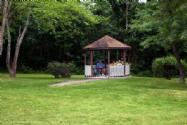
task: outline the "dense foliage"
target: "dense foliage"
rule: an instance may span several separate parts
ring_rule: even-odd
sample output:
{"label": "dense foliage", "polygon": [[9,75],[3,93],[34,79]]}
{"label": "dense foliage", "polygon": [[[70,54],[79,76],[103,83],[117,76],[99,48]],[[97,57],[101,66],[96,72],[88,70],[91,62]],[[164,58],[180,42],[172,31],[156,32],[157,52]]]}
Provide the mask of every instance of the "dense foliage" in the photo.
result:
{"label": "dense foliage", "polygon": [[[23,24],[27,10],[29,7],[32,11],[31,19],[28,31],[21,48],[20,53],[20,57],[18,61],[18,67],[24,66],[34,70],[45,70],[49,62],[56,60],[60,62],[68,63],[73,61],[77,68],[79,66],[78,73],[82,67],[83,69],[83,52],[82,50],[83,46],[107,34],[115,38],[132,46],[132,50],[128,53],[133,73],[150,72],[151,70],[152,61],[156,58],[173,54],[172,45],[175,45],[181,58],[185,60],[187,56],[187,47],[186,43],[187,37],[186,23],[187,21],[186,8],[187,2],[184,0],[179,1],[171,0],[173,1],[153,0],[149,1],[146,3],[139,3],[138,0],[95,0],[86,0],[81,1],[73,0],[63,0],[59,1],[53,0],[48,1],[43,1],[15,2],[13,10],[13,15],[11,26],[12,41],[15,43],[18,32],[19,26],[18,24]],[[3,56],[1,58],[1,67],[5,67],[6,46]],[[5,47],[7,43],[5,42]]]}
{"label": "dense foliage", "polygon": [[[83,46],[87,40],[89,35],[91,35],[92,29],[98,22],[99,18],[95,16],[87,9],[81,3],[74,1],[63,2],[53,1],[45,1],[47,2],[41,1],[43,2],[25,2],[17,3],[15,9],[19,10],[20,12],[24,12],[28,10],[28,6],[31,7],[32,12],[32,16],[26,38],[24,40],[20,54],[19,65],[25,65],[30,67],[34,69],[43,69],[47,66],[48,62],[55,60],[66,62],[75,61],[77,65],[81,65],[82,55],[82,50],[81,52]],[[16,29],[19,29],[18,24],[25,15],[24,13],[22,14],[19,13],[14,19],[15,21],[11,23],[11,33],[13,36],[14,43],[16,40],[14,37],[16,37],[17,33]],[[4,56],[7,54],[3,54]],[[3,52],[6,53],[6,51]],[[1,57],[4,58],[6,57]]]}
{"label": "dense foliage", "polygon": [[187,3],[185,0],[178,1],[172,0],[160,0],[158,1],[154,0],[150,2],[149,2],[143,6],[144,7],[136,9],[138,10],[136,14],[136,15],[138,19],[134,20],[132,27],[132,29],[133,29],[141,33],[145,33],[147,35],[146,36],[141,44],[144,48],[149,48],[153,47],[155,50],[156,46],[158,46],[162,47],[168,54],[168,52],[173,54],[177,62],[177,69],[179,70],[180,78],[181,83],[185,83],[185,73],[184,66],[181,61],[186,50],[187,38],[186,36],[187,30],[185,27],[187,26],[187,14],[186,16],[187,11],[186,7]]}

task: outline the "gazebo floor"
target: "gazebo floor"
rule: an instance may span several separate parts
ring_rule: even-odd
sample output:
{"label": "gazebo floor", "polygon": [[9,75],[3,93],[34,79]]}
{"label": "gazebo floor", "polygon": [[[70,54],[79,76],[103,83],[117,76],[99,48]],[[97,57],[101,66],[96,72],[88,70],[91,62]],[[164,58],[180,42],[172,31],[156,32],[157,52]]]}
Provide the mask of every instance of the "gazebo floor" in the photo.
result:
{"label": "gazebo floor", "polygon": [[115,79],[126,78],[131,77],[129,75],[127,76],[99,76],[87,77],[84,78],[88,79]]}

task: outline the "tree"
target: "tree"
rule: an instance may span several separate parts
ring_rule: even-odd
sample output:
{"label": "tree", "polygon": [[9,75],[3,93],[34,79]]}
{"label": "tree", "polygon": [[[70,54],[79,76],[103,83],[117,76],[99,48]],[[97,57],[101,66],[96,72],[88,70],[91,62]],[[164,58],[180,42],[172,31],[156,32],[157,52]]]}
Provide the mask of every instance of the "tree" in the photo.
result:
{"label": "tree", "polygon": [[165,39],[165,40],[169,45],[172,49],[174,55],[177,61],[178,69],[179,69],[180,79],[181,83],[185,84],[185,70],[183,65],[181,61],[181,52],[184,51],[184,46],[186,43],[187,37],[183,35],[187,33],[187,29],[184,27],[187,26],[187,18],[185,14],[187,13],[187,10],[185,6],[187,5],[187,3],[185,0],[177,1],[171,0],[173,1],[168,0],[162,1],[164,0],[160,1],[160,17],[162,18],[163,22],[159,22],[161,23],[160,32],[161,36],[166,38]]}
{"label": "tree", "polygon": [[17,63],[19,55],[20,47],[22,43],[24,37],[27,31],[29,23],[30,17],[30,13],[32,12],[29,12],[27,18],[25,25],[22,31],[21,27],[20,26],[19,33],[16,44],[15,49],[14,56],[12,60],[11,57],[11,39],[10,28],[8,20],[7,20],[6,24],[7,28],[8,39],[7,52],[6,63],[10,77],[16,77],[17,65]]}
{"label": "tree", "polygon": [[[29,29],[27,35],[24,40],[20,54],[21,55],[19,59],[18,66],[18,70],[25,66],[28,66],[34,69],[39,70],[37,69],[43,70],[47,66],[48,62],[56,60],[63,62],[69,62],[74,61],[79,67],[82,63],[82,48],[86,43],[91,41],[90,39],[95,31],[93,31],[94,26],[98,23],[98,17],[94,15],[84,6],[80,3],[75,1],[60,2],[56,1],[27,2],[23,2],[18,5],[16,9],[17,9],[16,13],[11,25],[11,34],[13,38],[13,43],[15,43],[14,39],[16,39],[17,34],[16,29],[19,29],[19,25],[23,24],[24,14],[23,12],[29,7],[32,9],[32,18],[30,18],[30,22]],[[20,17],[16,16],[20,14]]]}
{"label": "tree", "polygon": [[11,52],[12,49],[11,49],[12,42],[10,30],[10,23],[13,17],[12,18],[12,13],[16,13],[14,11],[16,7],[16,3],[13,3],[13,7],[12,5],[11,7],[12,3],[10,0],[8,3],[8,7],[6,13],[6,19],[5,23],[7,31],[7,40],[8,38],[7,50],[6,65],[9,73],[10,75],[10,77],[16,77],[17,65],[17,63],[19,55],[20,47],[22,43],[24,37],[27,31],[29,23],[30,17],[30,12],[31,14],[30,10],[27,16],[27,20],[26,20],[24,28],[22,29],[20,25],[19,32],[15,46],[15,49],[12,50],[14,50],[15,50],[14,55],[12,59]]}
{"label": "tree", "polygon": [[167,50],[172,50],[175,57],[176,58],[180,76],[180,79],[181,83],[185,83],[185,72],[184,67],[181,62],[181,53],[182,51],[183,53],[187,38],[186,35],[186,28],[185,28],[187,20],[187,16],[186,14],[187,10],[185,6],[187,5],[187,2],[184,0],[179,1],[171,0],[160,0],[158,1],[154,0],[152,1],[151,1],[146,4],[145,5],[143,9],[138,9],[137,12],[137,19],[134,20],[132,25],[131,28],[147,34],[147,36],[141,44],[145,47],[149,47],[155,45],[159,45],[163,47]]}
{"label": "tree", "polygon": [[8,14],[8,10],[10,7],[10,1],[8,0],[2,0],[0,1],[1,5],[0,3],[1,7],[2,11],[3,11],[2,16],[2,22],[0,28],[0,57],[2,55],[3,49],[4,34],[6,25],[7,18]]}

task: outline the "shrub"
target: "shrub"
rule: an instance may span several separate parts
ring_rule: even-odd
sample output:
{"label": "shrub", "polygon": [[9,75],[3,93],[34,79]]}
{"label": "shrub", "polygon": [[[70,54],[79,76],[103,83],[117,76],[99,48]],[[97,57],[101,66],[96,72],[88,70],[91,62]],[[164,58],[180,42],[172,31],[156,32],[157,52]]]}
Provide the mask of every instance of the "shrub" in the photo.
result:
{"label": "shrub", "polygon": [[69,63],[62,63],[62,65],[67,66],[68,69],[70,70],[71,74],[80,74],[78,75],[83,74],[83,70],[84,72],[83,67],[78,66],[80,67],[78,67],[72,62]]}
{"label": "shrub", "polygon": [[70,77],[71,75],[70,70],[68,66],[68,64],[64,63],[62,63],[54,61],[55,62],[51,62],[49,63],[47,68],[49,73],[53,75],[54,75],[55,78],[66,77]]}
{"label": "shrub", "polygon": [[17,68],[20,68],[18,70],[23,73],[33,73],[34,71],[32,68],[23,64]]}
{"label": "shrub", "polygon": [[[179,74],[177,66],[177,62],[175,58],[176,57],[170,56],[166,56],[168,57],[163,57],[155,59],[152,64],[152,69],[154,76],[161,77],[165,77],[169,79],[173,76],[177,76]],[[182,59],[182,63],[184,67],[186,74],[187,76],[187,63],[183,60]]]}
{"label": "shrub", "polygon": [[165,77],[169,79],[173,76],[174,76],[178,74],[177,63],[176,59],[172,56],[166,56],[168,57],[163,57],[155,59],[152,64],[152,69],[154,76],[161,77]]}
{"label": "shrub", "polygon": [[140,71],[135,75],[140,76],[152,77],[152,72],[149,70],[143,70],[145,71]]}
{"label": "shrub", "polygon": [[84,68],[82,67],[76,67],[75,72],[73,72],[77,75],[83,75],[84,73]]}
{"label": "shrub", "polygon": [[185,71],[186,74],[185,74],[187,77],[187,61],[186,63],[183,59],[182,63],[184,67]]}
{"label": "shrub", "polygon": [[134,74],[140,74],[138,73],[142,74],[139,72],[142,72],[141,68],[142,70],[142,65],[137,64],[133,64],[132,66],[131,64],[131,72]]}
{"label": "shrub", "polygon": [[75,73],[76,71],[76,65],[73,63],[62,63],[62,65],[66,66],[70,71],[71,73]]}

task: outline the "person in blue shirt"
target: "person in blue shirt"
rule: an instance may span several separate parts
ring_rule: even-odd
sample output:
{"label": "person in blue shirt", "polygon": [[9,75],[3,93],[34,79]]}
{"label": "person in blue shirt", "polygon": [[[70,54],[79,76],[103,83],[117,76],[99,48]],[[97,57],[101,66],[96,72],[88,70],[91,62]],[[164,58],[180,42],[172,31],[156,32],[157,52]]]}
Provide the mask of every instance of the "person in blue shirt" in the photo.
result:
{"label": "person in blue shirt", "polygon": [[101,75],[106,74],[104,72],[105,68],[105,64],[100,60],[96,63],[96,66],[97,74]]}

